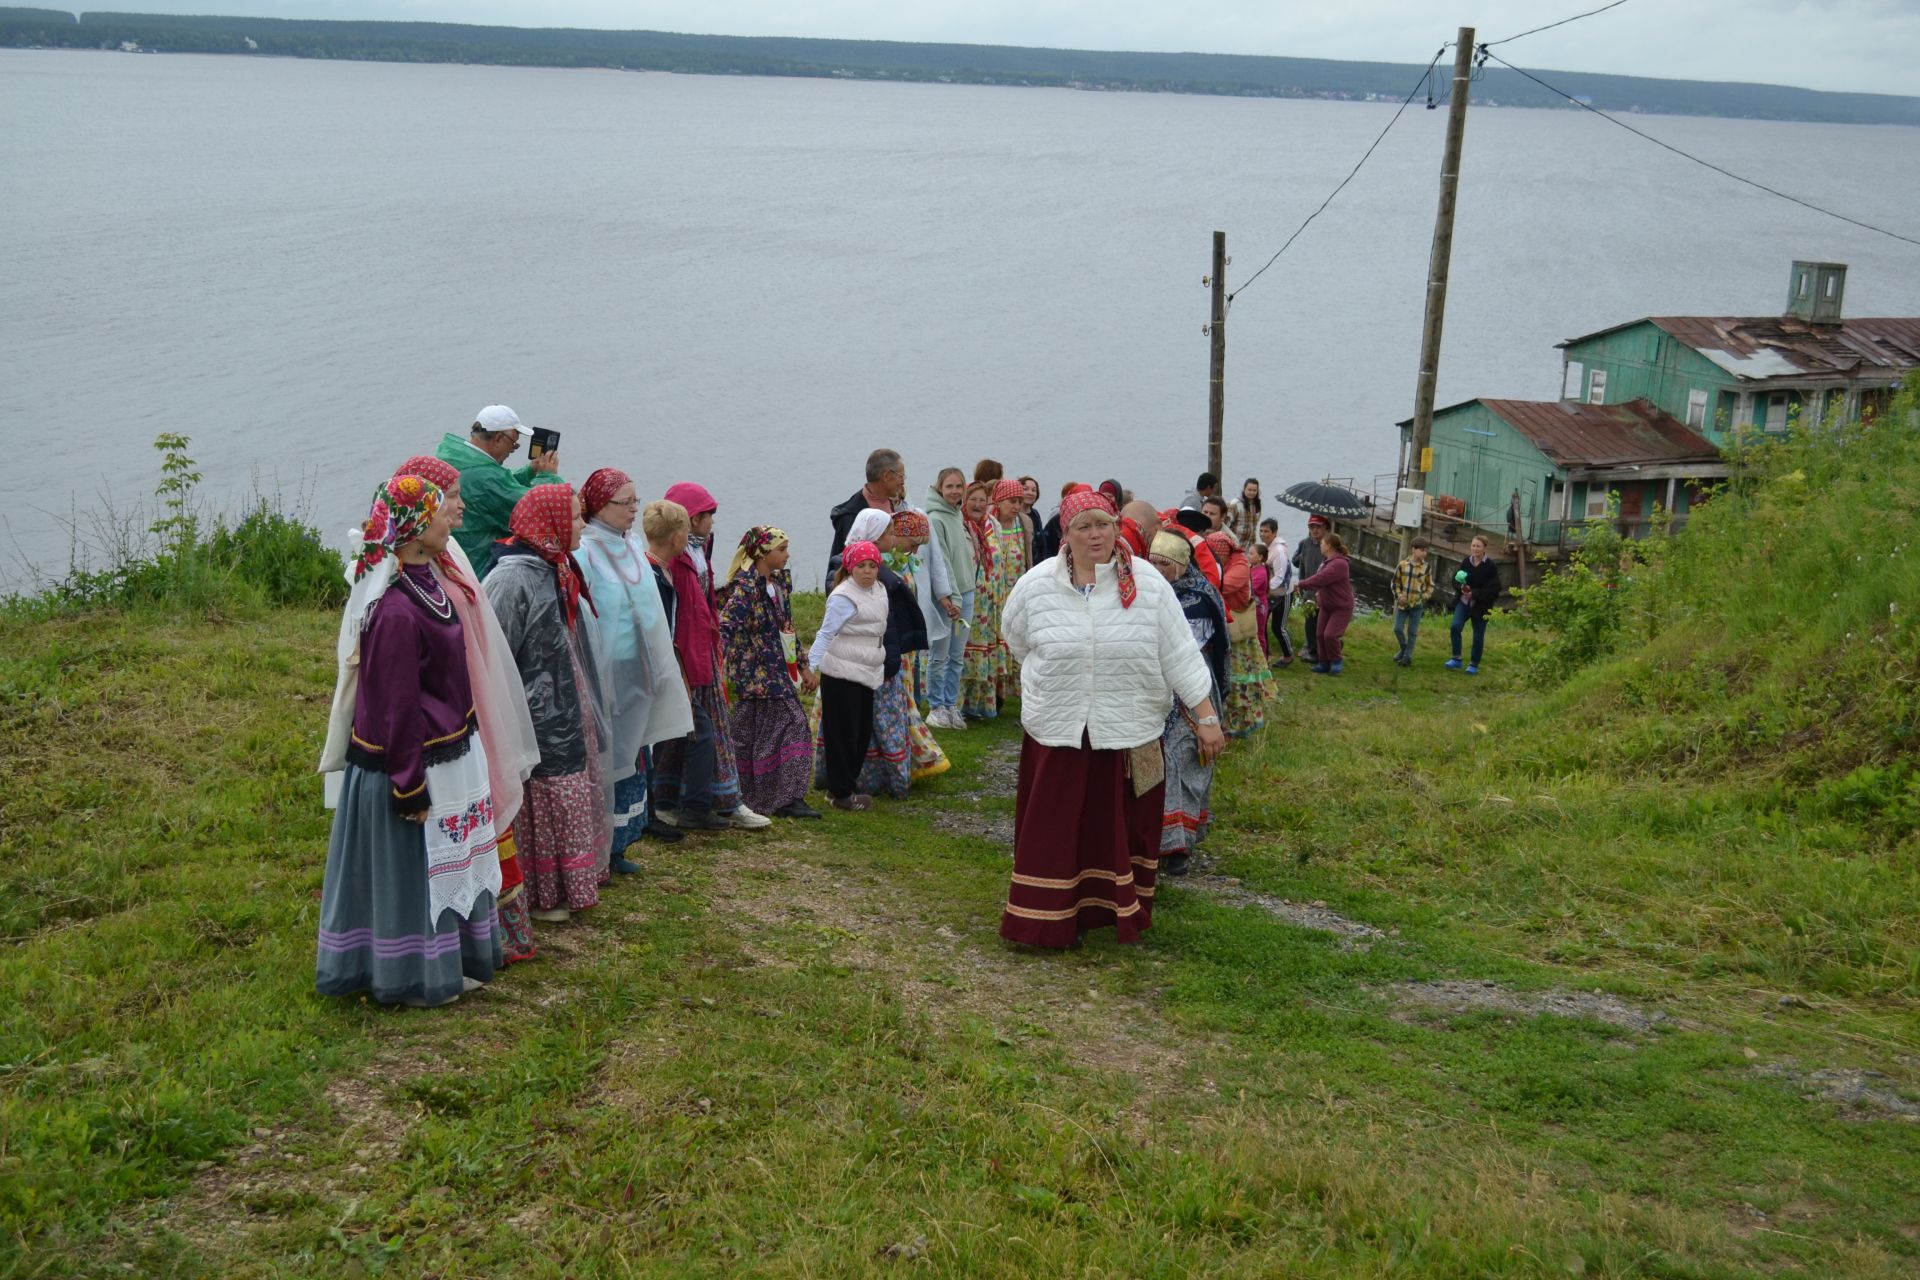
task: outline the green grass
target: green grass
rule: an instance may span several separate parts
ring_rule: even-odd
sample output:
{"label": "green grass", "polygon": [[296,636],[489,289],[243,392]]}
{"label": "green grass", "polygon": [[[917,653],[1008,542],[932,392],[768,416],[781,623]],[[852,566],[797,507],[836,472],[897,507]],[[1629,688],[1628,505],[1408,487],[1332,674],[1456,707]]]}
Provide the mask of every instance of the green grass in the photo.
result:
{"label": "green grass", "polygon": [[[1880,429],[1759,454],[1654,562],[1579,605],[1612,609],[1619,653],[1542,689],[1528,660],[1554,639],[1498,618],[1479,678],[1443,672],[1444,624],[1431,622],[1415,669],[1396,669],[1379,619],[1357,624],[1342,679],[1286,671],[1268,731],[1231,749],[1221,770],[1205,874],[1164,886],[1144,945],[1040,956],[1001,944],[1013,721],[941,735],[955,766],[900,805],[653,849],[584,921],[540,930],[541,957],[445,1011],[389,1010],[312,994],[315,915],[328,829],[314,772],[332,678],[333,616],[301,609],[0,614],[0,984],[0,1276],[426,1276],[947,1275],[1605,1277],[1902,1276],[1920,1271],[1920,833],[1920,775],[1912,756],[1920,600],[1907,556],[1920,456],[1913,436]],[[1259,900],[1317,904],[1382,931],[1364,947],[1271,913]],[[1406,984],[1486,983],[1435,1005]]]}

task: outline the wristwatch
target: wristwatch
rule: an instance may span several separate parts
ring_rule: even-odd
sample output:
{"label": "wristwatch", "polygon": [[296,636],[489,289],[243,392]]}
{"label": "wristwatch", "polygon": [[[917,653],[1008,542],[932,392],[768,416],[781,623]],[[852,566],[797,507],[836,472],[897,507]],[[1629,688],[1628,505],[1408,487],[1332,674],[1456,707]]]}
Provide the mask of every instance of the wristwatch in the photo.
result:
{"label": "wristwatch", "polygon": [[1213,727],[1219,726],[1221,722],[1218,714],[1196,718],[1195,723],[1200,726]]}

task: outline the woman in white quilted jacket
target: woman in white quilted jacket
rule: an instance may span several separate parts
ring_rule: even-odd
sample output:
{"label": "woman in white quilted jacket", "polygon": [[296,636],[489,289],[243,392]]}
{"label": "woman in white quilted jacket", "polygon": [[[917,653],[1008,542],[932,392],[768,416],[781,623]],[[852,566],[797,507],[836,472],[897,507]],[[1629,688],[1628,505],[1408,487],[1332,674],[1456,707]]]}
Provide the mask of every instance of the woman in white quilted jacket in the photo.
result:
{"label": "woman in white quilted jacket", "polygon": [[1208,670],[1172,589],[1156,571],[1135,572],[1130,553],[1117,537],[1115,511],[1104,496],[1085,488],[1062,501],[1063,549],[1019,578],[1003,610],[1002,635],[1020,665],[1022,747],[1016,803],[1014,871],[1000,934],[1011,941],[1047,948],[1076,947],[1089,929],[1113,924],[1121,942],[1133,942],[1149,926],[1160,844],[1165,781],[1159,740],[1175,694],[1196,716],[1199,754],[1209,763],[1225,746]]}

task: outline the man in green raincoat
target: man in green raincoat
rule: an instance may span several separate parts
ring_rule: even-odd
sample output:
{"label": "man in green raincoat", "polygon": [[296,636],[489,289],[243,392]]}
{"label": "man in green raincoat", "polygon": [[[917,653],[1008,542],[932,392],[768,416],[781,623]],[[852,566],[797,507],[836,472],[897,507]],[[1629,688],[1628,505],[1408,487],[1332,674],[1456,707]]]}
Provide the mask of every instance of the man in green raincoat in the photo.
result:
{"label": "man in green raincoat", "polygon": [[466,438],[448,432],[435,450],[435,457],[455,467],[461,474],[460,494],[465,506],[464,524],[453,534],[478,574],[484,575],[491,563],[493,543],[509,535],[509,518],[514,507],[533,485],[562,482],[557,472],[557,451],[548,453],[517,469],[509,470],[505,464],[532,432],[508,406],[491,404],[478,412]]}

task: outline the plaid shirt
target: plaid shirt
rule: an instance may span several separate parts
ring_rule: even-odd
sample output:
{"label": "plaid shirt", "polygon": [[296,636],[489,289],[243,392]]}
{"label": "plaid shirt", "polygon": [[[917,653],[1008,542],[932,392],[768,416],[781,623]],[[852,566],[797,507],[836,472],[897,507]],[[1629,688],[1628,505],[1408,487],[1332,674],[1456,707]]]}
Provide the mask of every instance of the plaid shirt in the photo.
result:
{"label": "plaid shirt", "polygon": [[1399,562],[1393,576],[1393,589],[1396,606],[1402,608],[1413,608],[1423,603],[1432,595],[1434,586],[1434,569],[1431,559],[1417,563],[1410,557]]}

